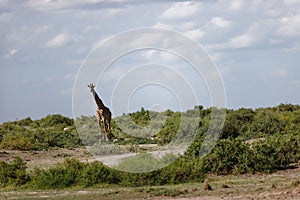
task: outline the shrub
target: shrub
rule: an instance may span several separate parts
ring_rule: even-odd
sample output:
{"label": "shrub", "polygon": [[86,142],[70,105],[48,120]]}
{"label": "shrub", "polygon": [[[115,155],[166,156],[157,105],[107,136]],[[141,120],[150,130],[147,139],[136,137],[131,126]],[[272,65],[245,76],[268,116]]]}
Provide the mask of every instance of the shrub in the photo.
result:
{"label": "shrub", "polygon": [[27,174],[26,169],[26,162],[23,161],[20,157],[16,157],[11,163],[7,163],[3,161],[0,161],[0,186],[4,187],[9,185],[18,186],[24,185],[30,181],[30,176]]}
{"label": "shrub", "polygon": [[61,125],[68,126],[72,126],[74,123],[73,119],[71,119],[67,117],[63,116],[59,114],[55,114],[53,115],[49,115],[44,118],[38,121],[40,121],[40,126],[43,127],[52,127]]}
{"label": "shrub", "polygon": [[278,114],[269,110],[259,110],[261,111],[257,111],[257,113],[254,117],[254,119],[252,124],[249,128],[252,132],[259,133],[263,133],[266,135],[272,135],[280,133],[283,129],[283,125],[282,121],[280,121]]}
{"label": "shrub", "polygon": [[246,157],[244,155],[251,155],[250,149],[248,145],[243,143],[238,139],[229,138],[231,139],[225,139],[219,140],[217,144],[214,148],[211,153],[209,153],[205,158],[204,156],[203,161],[204,167],[208,173],[209,172],[216,174],[244,173],[249,172],[248,165],[244,164],[252,162],[247,159],[252,159],[252,156]]}
{"label": "shrub", "polygon": [[60,189],[78,184],[81,173],[84,167],[84,164],[75,159],[65,159],[64,163],[63,164],[59,164],[55,167],[44,170],[41,170],[35,169],[32,176],[33,181],[32,184],[36,187],[42,189]]}
{"label": "shrub", "polygon": [[71,186],[71,185],[75,184],[74,179],[75,181],[76,175],[71,172],[68,171],[68,170],[61,166],[56,166],[58,167],[47,169],[49,170],[42,171],[39,175],[34,177],[34,180],[33,180],[36,186],[37,187],[41,189],[60,189]]}
{"label": "shrub", "polygon": [[120,175],[116,170],[110,169],[106,167],[101,163],[97,161],[95,161],[91,163],[86,165],[86,166],[82,172],[81,178],[80,180],[80,184],[86,187],[92,186],[98,184],[119,184],[120,182]]}
{"label": "shrub", "polygon": [[35,169],[32,173],[32,186],[36,188],[43,189],[60,189],[72,186],[83,186],[85,187],[103,183],[110,184],[115,184],[119,183],[118,173],[114,170],[110,169],[106,167],[101,163],[96,161],[97,162],[87,163],[81,162],[76,159],[72,159],[66,158],[63,163],[51,168],[45,170]]}
{"label": "shrub", "polygon": [[255,155],[256,169],[257,171],[268,172],[273,172],[277,170],[284,169],[288,168],[290,163],[297,162],[300,158],[300,139],[299,135],[288,134],[284,136],[280,135],[276,135],[268,138],[264,141],[259,142],[254,145],[253,150]]}
{"label": "shrub", "polygon": [[134,122],[136,124],[140,126],[146,126],[149,122],[151,120],[150,116],[150,112],[149,110],[145,110],[142,106],[141,110],[134,113],[131,113],[129,114],[131,118]]}
{"label": "shrub", "polygon": [[189,182],[203,181],[205,179],[206,175],[205,171],[202,164],[200,160],[195,160],[189,159],[179,158],[171,164],[161,169],[155,171],[144,173],[125,173],[122,179],[122,185],[129,186],[151,186],[156,185],[154,186],[169,184],[175,184]]}
{"label": "shrub", "polygon": [[1,148],[12,150],[29,150],[33,148],[34,138],[33,136],[28,130],[24,129],[20,129],[17,131],[8,133],[4,135],[0,145]]}
{"label": "shrub", "polygon": [[[69,118],[58,115],[50,115],[45,118],[38,120],[33,121],[29,117],[18,121],[12,122],[7,122],[0,125],[0,148],[12,150],[42,150],[47,149],[53,147],[74,147],[82,145],[78,135],[73,124],[73,120]],[[64,130],[67,126],[68,130]]]}
{"label": "shrub", "polygon": [[239,139],[235,139],[231,138],[230,139],[220,140],[211,153],[206,156],[203,160],[204,168],[209,172],[216,174],[238,174],[260,172],[269,173],[276,172],[274,171],[288,168],[290,163],[299,161],[300,155],[300,138],[298,135],[294,135],[290,134],[285,136],[279,135],[270,136],[263,141],[258,141],[254,144],[252,148],[247,144]]}
{"label": "shrub", "polygon": [[33,121],[32,120],[30,117],[26,117],[28,118],[25,118],[21,120],[17,121],[17,124],[20,126],[30,126]]}
{"label": "shrub", "polygon": [[164,126],[159,132],[157,135],[158,139],[158,143],[161,145],[164,145],[169,143],[174,137],[177,133],[180,127],[181,115],[181,113],[177,112],[178,113],[174,113],[168,118],[167,119]]}

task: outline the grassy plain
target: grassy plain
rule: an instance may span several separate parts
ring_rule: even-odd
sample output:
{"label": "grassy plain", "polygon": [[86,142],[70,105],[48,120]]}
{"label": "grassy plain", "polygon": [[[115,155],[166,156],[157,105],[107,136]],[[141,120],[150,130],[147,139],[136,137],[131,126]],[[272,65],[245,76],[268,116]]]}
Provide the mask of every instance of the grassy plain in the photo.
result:
{"label": "grassy plain", "polygon": [[[218,176],[212,175],[208,175],[208,182],[213,190],[204,190],[204,183],[193,183],[174,185],[138,187],[124,187],[108,185],[100,185],[90,188],[69,188],[61,190],[35,190],[24,188],[10,188],[0,189],[0,199],[19,199],[68,200],[79,200],[83,199],[88,200],[93,200],[97,199],[106,200],[129,199],[161,199],[165,200],[176,199],[180,199],[185,200],[190,199],[194,200],[199,199],[209,200],[222,199],[273,199],[296,200],[300,199],[300,169],[298,163],[291,169],[285,170],[270,174],[255,174]],[[20,156],[27,161],[28,170],[32,169],[37,166],[47,168],[53,166],[67,157],[77,158],[83,161],[87,161],[93,158],[84,148],[76,148],[74,149],[56,149],[48,151],[25,152],[19,151],[0,151],[1,156],[1,160],[10,161],[16,156]]]}

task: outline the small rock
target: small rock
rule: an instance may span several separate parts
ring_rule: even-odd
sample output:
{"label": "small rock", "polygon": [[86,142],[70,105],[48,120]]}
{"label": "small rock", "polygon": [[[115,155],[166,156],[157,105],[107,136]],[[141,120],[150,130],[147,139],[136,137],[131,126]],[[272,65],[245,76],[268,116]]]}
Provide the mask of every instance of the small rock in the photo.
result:
{"label": "small rock", "polygon": [[221,188],[229,188],[229,186],[225,184],[223,184],[222,183]]}

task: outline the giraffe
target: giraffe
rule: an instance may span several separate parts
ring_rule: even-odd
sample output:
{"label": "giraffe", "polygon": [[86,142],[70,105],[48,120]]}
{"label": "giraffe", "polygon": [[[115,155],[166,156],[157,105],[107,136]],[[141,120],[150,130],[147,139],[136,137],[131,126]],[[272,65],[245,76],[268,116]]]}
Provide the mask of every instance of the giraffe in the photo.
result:
{"label": "giraffe", "polygon": [[98,123],[99,127],[99,131],[100,137],[102,134],[101,123],[103,124],[104,128],[104,133],[106,141],[108,141],[108,132],[110,128],[111,116],[111,111],[104,105],[102,101],[99,97],[94,88],[95,88],[95,85],[92,83],[88,85],[89,88],[92,93],[96,103],[98,107],[96,111],[96,116]]}

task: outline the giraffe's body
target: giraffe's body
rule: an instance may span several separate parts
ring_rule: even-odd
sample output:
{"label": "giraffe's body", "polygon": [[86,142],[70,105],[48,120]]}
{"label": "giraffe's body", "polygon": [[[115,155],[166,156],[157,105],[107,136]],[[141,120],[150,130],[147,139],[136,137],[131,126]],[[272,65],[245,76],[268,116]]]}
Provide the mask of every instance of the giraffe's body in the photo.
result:
{"label": "giraffe's body", "polygon": [[111,116],[111,112],[103,103],[97,94],[94,88],[96,86],[93,84],[91,84],[87,86],[90,88],[93,95],[96,103],[98,107],[96,111],[96,117],[98,122],[100,134],[100,136],[102,135],[101,124],[103,124],[105,137],[106,141],[108,141],[108,132],[110,128]]}
{"label": "giraffe's body", "polygon": [[105,111],[104,109],[97,109],[96,113],[98,120],[104,124],[104,131],[107,132],[110,128],[111,113],[109,109],[107,108],[108,110]]}

